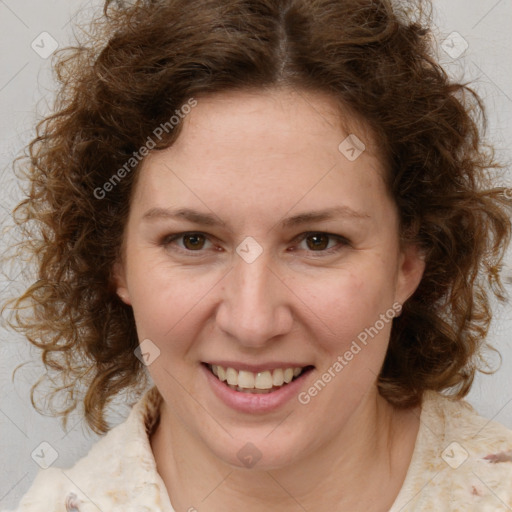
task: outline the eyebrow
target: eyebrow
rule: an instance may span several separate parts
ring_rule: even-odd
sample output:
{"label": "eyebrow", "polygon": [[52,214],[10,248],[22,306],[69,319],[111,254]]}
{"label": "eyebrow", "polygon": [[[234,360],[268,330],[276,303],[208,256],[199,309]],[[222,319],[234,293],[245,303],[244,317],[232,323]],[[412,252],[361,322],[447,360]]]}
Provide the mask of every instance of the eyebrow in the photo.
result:
{"label": "eyebrow", "polygon": [[176,210],[161,208],[152,208],[143,215],[142,219],[150,221],[156,219],[182,219],[193,223],[211,226],[225,225],[225,223],[216,216],[211,214],[206,214],[192,209],[186,208],[176,209]]}
{"label": "eyebrow", "polygon": [[368,214],[354,210],[346,206],[339,206],[321,210],[313,211],[300,214],[287,218],[282,221],[282,227],[292,227],[303,224],[322,221],[333,220],[340,217],[344,218],[348,218],[356,220],[363,220],[372,218]]}
{"label": "eyebrow", "polygon": [[[288,228],[314,222],[333,220],[340,217],[358,220],[367,220],[371,218],[368,214],[354,210],[346,206],[339,206],[326,209],[302,213],[285,219],[281,223],[282,228]],[[209,226],[225,226],[226,224],[217,215],[204,213],[189,208],[171,209],[159,208],[155,207],[145,212],[142,218],[145,221],[151,221],[157,219],[185,220],[197,224]]]}

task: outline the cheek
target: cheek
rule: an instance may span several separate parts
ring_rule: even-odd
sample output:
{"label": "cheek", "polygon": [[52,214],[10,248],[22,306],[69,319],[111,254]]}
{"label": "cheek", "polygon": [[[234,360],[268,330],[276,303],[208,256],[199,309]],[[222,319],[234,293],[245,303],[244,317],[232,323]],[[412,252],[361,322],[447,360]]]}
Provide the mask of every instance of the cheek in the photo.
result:
{"label": "cheek", "polygon": [[212,274],[199,276],[192,271],[188,272],[159,264],[138,264],[134,261],[129,286],[132,306],[138,333],[140,339],[147,338],[151,339],[163,347],[170,347],[179,351],[180,345],[186,345],[186,339],[190,339],[200,323],[199,318],[204,312],[204,307],[208,302],[208,292],[213,290],[219,277]]}
{"label": "cheek", "polygon": [[[342,271],[331,274],[329,278],[303,283],[300,295],[313,314],[312,318],[324,334],[322,338],[324,347],[329,352],[345,350],[350,346],[351,342],[367,329],[375,325],[382,314],[391,315],[390,310],[392,306],[392,284],[375,266],[371,266],[365,271]],[[380,335],[384,337],[389,333],[388,320],[383,327],[378,323]]]}

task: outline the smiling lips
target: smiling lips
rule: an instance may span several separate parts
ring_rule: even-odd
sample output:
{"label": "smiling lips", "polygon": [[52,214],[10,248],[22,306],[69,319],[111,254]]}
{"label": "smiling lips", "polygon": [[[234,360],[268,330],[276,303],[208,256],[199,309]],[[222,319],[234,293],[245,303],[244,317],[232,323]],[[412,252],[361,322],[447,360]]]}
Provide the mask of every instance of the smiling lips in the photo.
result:
{"label": "smiling lips", "polygon": [[214,364],[208,364],[207,367],[221,382],[225,382],[231,389],[241,392],[248,393],[256,393],[261,394],[266,393],[270,393],[279,389],[291,382],[302,374],[304,370],[312,367],[298,367],[278,368],[271,370],[264,370],[259,372],[255,372],[244,370],[237,370],[231,367],[226,367]]}

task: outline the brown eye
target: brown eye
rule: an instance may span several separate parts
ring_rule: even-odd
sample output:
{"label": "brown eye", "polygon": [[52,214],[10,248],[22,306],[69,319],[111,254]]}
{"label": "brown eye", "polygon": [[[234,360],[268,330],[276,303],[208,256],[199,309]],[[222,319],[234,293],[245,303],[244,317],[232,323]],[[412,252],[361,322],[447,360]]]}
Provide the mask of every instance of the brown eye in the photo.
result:
{"label": "brown eye", "polygon": [[208,234],[200,232],[181,232],[183,233],[172,234],[168,235],[161,239],[159,244],[167,251],[175,254],[178,256],[185,256],[190,257],[194,256],[199,257],[203,257],[213,250],[220,250],[216,248],[212,242]]}
{"label": "brown eye", "polygon": [[195,250],[202,249],[204,245],[206,239],[204,235],[198,233],[196,234],[183,235],[182,240],[183,238],[183,244],[185,248],[192,251]]}
{"label": "brown eye", "polygon": [[298,249],[304,251],[308,255],[305,257],[319,257],[332,255],[352,246],[351,245],[350,241],[346,238],[342,236],[323,232],[308,232],[300,235],[295,241],[298,245],[291,250],[294,251]]}
{"label": "brown eye", "polygon": [[328,235],[321,233],[316,233],[306,237],[306,242],[309,249],[314,251],[317,250],[324,250],[328,247],[330,238]]}

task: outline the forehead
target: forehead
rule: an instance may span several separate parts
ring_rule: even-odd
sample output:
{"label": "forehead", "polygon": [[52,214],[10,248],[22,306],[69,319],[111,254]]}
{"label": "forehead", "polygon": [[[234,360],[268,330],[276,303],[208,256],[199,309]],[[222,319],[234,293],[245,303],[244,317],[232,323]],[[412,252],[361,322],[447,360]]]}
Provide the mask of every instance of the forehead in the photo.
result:
{"label": "forehead", "polygon": [[339,152],[339,143],[352,133],[364,143],[366,153],[380,158],[375,138],[368,126],[360,118],[338,102],[331,96],[318,92],[310,92],[283,87],[264,90],[252,90],[230,91],[200,97],[197,101],[197,105],[183,121],[185,136],[181,135],[175,144],[176,150],[187,149],[201,141],[209,140],[213,143],[204,147],[235,145],[246,152],[257,153],[258,149],[252,141],[267,143],[266,149],[274,148],[278,151],[295,148],[295,153],[318,145],[322,137],[326,142],[319,147],[335,153]]}
{"label": "forehead", "polygon": [[349,203],[364,194],[370,199],[386,194],[383,177],[383,168],[370,130],[355,117],[343,113],[333,99],[324,95],[281,89],[269,91],[237,91],[197,98],[197,104],[185,118],[180,136],[170,148],[150,154],[142,165],[138,195],[144,202],[171,202],[177,198],[210,203],[229,201],[242,204],[247,197],[258,198],[262,206],[274,202],[292,206],[294,201],[317,203],[330,199],[334,202],[341,200]]}

